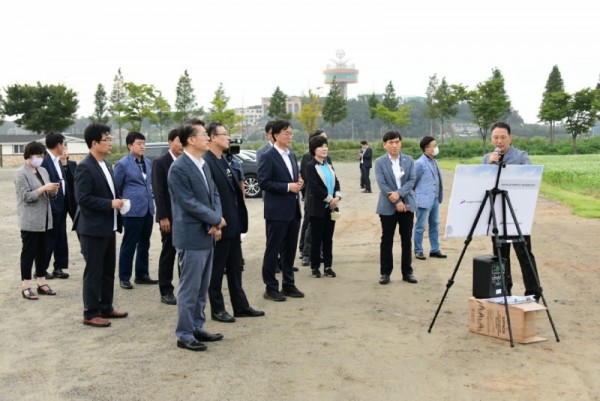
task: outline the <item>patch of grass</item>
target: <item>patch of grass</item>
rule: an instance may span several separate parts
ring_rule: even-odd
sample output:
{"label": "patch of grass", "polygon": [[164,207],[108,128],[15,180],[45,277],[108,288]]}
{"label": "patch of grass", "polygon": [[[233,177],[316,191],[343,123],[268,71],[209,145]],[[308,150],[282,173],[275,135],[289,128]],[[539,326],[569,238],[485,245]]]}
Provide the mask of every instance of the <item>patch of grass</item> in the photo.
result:
{"label": "patch of grass", "polygon": [[[588,218],[600,218],[600,154],[584,155],[538,156],[530,156],[533,164],[544,166],[542,185],[539,191],[542,195],[568,205],[572,208],[573,215]],[[481,164],[481,157],[460,159],[440,159],[439,163],[441,168],[454,171],[457,164]]]}

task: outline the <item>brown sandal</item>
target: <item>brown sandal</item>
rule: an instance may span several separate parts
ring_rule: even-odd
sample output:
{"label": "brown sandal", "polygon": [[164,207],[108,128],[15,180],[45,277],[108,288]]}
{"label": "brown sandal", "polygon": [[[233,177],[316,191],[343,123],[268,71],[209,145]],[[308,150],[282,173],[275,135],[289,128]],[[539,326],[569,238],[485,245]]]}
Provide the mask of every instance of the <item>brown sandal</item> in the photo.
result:
{"label": "brown sandal", "polygon": [[[45,285],[38,286],[37,290],[38,294],[43,295],[48,295],[52,296],[56,295],[56,292],[49,287],[48,284],[43,284]],[[45,287],[46,289],[43,288]]]}
{"label": "brown sandal", "polygon": [[22,290],[22,295],[24,299],[33,300],[37,300],[39,299],[37,295],[34,294],[30,287]]}

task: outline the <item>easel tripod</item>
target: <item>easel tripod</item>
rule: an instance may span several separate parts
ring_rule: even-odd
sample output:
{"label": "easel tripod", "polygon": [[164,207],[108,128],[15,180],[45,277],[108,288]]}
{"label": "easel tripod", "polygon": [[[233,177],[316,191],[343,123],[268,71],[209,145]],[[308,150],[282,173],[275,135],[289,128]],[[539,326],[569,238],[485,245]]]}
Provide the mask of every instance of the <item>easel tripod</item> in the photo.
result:
{"label": "easel tripod", "polygon": [[[492,189],[486,191],[475,219],[465,241],[464,246],[451,276],[446,285],[446,289],[427,332],[431,333],[434,324],[441,309],[443,303],[452,285],[468,246],[472,240],[473,234],[483,211],[486,205],[490,204],[490,216],[488,222],[492,224],[492,232],[494,247],[499,260],[501,276],[501,283],[510,341],[510,346],[514,348],[514,343],[510,318],[505,279],[505,267],[503,261],[501,249],[501,244],[519,242],[525,244],[524,248],[528,262],[529,267],[537,285],[538,291],[536,295],[536,299],[541,299],[546,309],[547,315],[557,342],[561,341],[560,340],[546,302],[536,269],[534,267],[530,253],[527,246],[526,240],[522,234],[519,224],[507,191],[498,189],[501,171],[507,164],[499,162],[495,185]],[[509,211],[518,233],[518,239],[506,239],[507,235],[507,209]],[[503,232],[502,239],[499,233],[498,224],[495,207],[497,197],[500,197],[501,201],[502,224]]]}

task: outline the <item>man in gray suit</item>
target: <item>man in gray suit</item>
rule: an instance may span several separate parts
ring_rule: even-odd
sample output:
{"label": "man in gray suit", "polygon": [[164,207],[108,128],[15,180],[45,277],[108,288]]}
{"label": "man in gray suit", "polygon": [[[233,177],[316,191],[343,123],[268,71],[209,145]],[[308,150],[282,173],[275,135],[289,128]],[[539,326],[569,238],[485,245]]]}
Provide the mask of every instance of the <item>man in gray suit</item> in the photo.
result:
{"label": "man in gray suit", "polygon": [[200,341],[217,341],[223,338],[223,334],[212,334],[203,329],[206,321],[205,309],[208,287],[210,283],[215,239],[220,239],[222,234],[221,230],[226,224],[222,214],[220,198],[209,169],[202,157],[208,149],[209,139],[203,126],[198,124],[182,126],[179,136],[184,152],[171,166],[168,176],[168,186],[171,198],[173,219],[172,230],[172,244],[177,250],[180,273],[177,309],[178,307],[178,318],[176,330],[177,347],[194,351],[203,351],[207,347]]}
{"label": "man in gray suit", "polygon": [[414,161],[412,157],[401,153],[402,139],[400,134],[396,131],[387,131],[383,137],[383,143],[386,153],[375,161],[375,170],[376,178],[380,191],[377,207],[377,213],[379,214],[382,228],[382,234],[380,248],[380,284],[388,284],[393,267],[393,244],[395,229],[398,224],[401,240],[402,255],[401,266],[403,280],[412,283],[418,283],[413,274],[411,247],[414,212],[417,206],[413,189],[415,181]]}

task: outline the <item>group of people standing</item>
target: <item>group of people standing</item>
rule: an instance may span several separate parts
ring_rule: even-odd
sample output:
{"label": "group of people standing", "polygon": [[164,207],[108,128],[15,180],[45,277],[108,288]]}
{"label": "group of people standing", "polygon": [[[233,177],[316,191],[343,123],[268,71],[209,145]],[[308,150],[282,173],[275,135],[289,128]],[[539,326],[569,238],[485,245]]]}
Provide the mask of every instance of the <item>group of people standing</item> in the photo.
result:
{"label": "group of people standing", "polygon": [[[67,278],[68,254],[66,215],[71,215],[85,261],[83,277],[83,324],[95,327],[109,327],[111,318],[125,318],[129,313],[113,308],[114,279],[116,260],[116,232],[124,231],[119,258],[119,282],[122,289],[132,289],[131,279],[135,254],[135,284],[159,284],[162,303],[177,306],[176,346],[193,351],[206,350],[205,341],[221,341],[223,334],[207,332],[205,310],[207,296],[210,301],[212,320],[232,324],[238,317],[260,317],[266,314],[250,306],[242,284],[243,261],[240,236],[249,229],[241,176],[226,158],[230,141],[225,126],[215,121],[206,128],[203,121],[195,120],[169,132],[169,151],[151,164],[144,156],[145,138],[140,132],[130,132],[125,140],[129,151],[113,168],[106,158],[112,151],[110,128],[102,124],[90,124],[83,134],[90,153],[74,168],[68,159],[62,134],[48,134],[46,141],[48,152],[38,141],[27,144],[24,154],[25,163],[15,176],[19,222],[23,244],[21,255],[22,297],[31,300],[39,299],[30,286],[32,266],[35,260],[38,295],[57,295],[45,280],[51,277]],[[263,192],[266,244],[262,266],[265,299],[279,302],[305,296],[295,285],[294,262],[299,233],[301,252],[307,249],[313,278],[321,277],[321,263],[324,276],[334,277],[332,249],[336,218],[341,200],[340,184],[328,154],[327,134],[321,130],[314,131],[309,137],[309,150],[299,166],[291,147],[293,132],[290,121],[279,120],[268,123],[265,129],[269,142],[257,151],[259,183]],[[416,161],[401,152],[403,138],[397,131],[388,131],[383,136],[384,155],[375,160],[376,179],[380,192],[376,211],[380,218],[382,232],[380,248],[380,284],[389,284],[393,266],[393,238],[397,226],[401,237],[401,262],[402,280],[417,284],[412,267],[412,239],[414,215],[414,251],[416,259],[425,259],[422,242],[425,225],[429,225],[430,257],[445,258],[438,241],[439,206],[443,198],[442,174],[435,158],[439,151],[434,137],[425,136],[419,144],[424,154]],[[159,280],[153,280],[149,274],[148,257],[154,215],[160,227],[162,247],[159,259]],[[361,185],[366,193],[371,192],[369,174],[372,152],[364,140],[361,151]],[[497,135],[499,144],[509,143],[504,152],[507,163],[518,157],[528,162],[527,154],[510,147],[510,131],[507,135]],[[228,283],[233,315],[227,312],[221,288],[224,276]],[[174,296],[173,277],[176,258],[179,277],[178,296]],[[301,225],[300,193],[303,193],[305,225]],[[51,276],[47,271],[52,254],[56,260]],[[485,156],[484,162],[496,162],[497,156],[493,153]],[[529,281],[527,292],[537,291]],[[281,286],[276,276],[281,271]]]}

